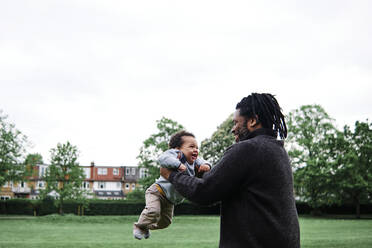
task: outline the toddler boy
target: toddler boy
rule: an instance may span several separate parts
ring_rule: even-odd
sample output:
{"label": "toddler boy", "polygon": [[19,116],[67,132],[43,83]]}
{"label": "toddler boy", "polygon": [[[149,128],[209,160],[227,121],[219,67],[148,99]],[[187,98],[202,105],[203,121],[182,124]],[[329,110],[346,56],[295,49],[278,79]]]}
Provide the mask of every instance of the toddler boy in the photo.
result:
{"label": "toddler boy", "polygon": [[[133,234],[136,239],[149,238],[150,234],[149,230],[162,229],[170,225],[173,217],[174,205],[181,203],[184,199],[175,189],[173,185],[161,176],[146,191],[145,195],[146,201],[146,205],[139,218],[138,222],[134,223],[133,230]],[[158,159],[159,164],[163,167],[176,170],[185,171],[192,176],[200,176],[211,169],[211,164],[198,157],[198,147],[194,134],[184,131],[180,131],[173,135],[172,136],[169,143],[169,150],[165,151]]]}

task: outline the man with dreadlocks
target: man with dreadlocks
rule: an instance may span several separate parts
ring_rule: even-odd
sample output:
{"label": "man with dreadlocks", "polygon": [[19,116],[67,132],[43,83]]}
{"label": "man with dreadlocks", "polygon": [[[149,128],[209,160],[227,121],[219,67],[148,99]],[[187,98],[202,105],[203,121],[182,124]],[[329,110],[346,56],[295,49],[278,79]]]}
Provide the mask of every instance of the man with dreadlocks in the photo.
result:
{"label": "man with dreadlocks", "polygon": [[[287,130],[283,114],[277,101],[273,95],[252,93],[237,104],[233,119],[234,123],[232,130],[236,143],[228,148],[218,163],[201,178],[192,177],[185,173],[173,171],[161,168],[161,174],[173,184],[178,192],[190,200],[200,204],[207,205],[217,202],[221,202],[221,219],[220,242],[219,247],[223,248],[248,247],[276,247],[295,248],[300,247],[300,235],[298,219],[293,192],[293,181],[291,167],[288,155],[284,148],[283,141],[287,135]],[[281,140],[277,139],[278,134]]]}

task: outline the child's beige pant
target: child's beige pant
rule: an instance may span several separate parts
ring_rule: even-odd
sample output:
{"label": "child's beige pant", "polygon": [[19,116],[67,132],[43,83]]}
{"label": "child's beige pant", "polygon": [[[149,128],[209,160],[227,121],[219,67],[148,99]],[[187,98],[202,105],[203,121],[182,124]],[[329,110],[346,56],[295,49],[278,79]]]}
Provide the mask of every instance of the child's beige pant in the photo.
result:
{"label": "child's beige pant", "polygon": [[146,201],[146,205],[139,218],[137,223],[133,223],[138,227],[142,229],[148,229],[152,230],[165,228],[171,224],[174,209],[174,205],[168,200],[167,200],[163,194],[159,192],[156,184],[152,184],[146,191],[145,196]]}

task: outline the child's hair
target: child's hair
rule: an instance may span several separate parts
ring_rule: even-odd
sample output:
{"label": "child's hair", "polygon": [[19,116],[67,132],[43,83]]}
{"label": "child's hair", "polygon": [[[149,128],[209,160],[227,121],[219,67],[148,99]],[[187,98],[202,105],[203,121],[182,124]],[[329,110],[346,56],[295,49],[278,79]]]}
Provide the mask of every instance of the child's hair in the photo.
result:
{"label": "child's hair", "polygon": [[190,136],[194,138],[195,138],[194,134],[191,133],[184,130],[182,130],[172,135],[170,139],[169,144],[168,144],[170,149],[177,148],[181,147],[184,142],[182,138],[184,136]]}

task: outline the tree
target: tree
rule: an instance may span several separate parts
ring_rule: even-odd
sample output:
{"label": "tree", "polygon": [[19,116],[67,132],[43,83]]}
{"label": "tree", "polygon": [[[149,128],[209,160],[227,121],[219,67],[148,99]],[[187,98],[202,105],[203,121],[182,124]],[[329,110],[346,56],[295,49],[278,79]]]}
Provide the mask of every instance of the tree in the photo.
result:
{"label": "tree", "polygon": [[346,125],[344,128],[343,132],[339,132],[334,136],[333,143],[333,155],[335,163],[333,168],[336,185],[334,192],[338,199],[339,203],[353,203],[355,207],[356,218],[360,218],[360,205],[362,201],[367,202],[372,200],[368,197],[372,192],[372,123],[367,122],[362,122],[356,121],[354,131],[351,131],[350,127]]}
{"label": "tree", "polygon": [[211,138],[208,138],[202,141],[200,151],[203,158],[214,164],[221,158],[225,150],[234,143],[234,137],[231,132],[233,125],[233,115],[231,114],[222,124],[218,126],[216,131],[212,134]]}
{"label": "tree", "polygon": [[32,165],[43,164],[43,159],[41,154],[35,153],[33,154],[29,154],[26,156],[25,163],[27,165]]}
{"label": "tree", "polygon": [[329,154],[331,149],[331,138],[336,133],[336,129],[333,124],[333,121],[320,105],[305,105],[296,110],[290,112],[287,120],[288,130],[287,146],[289,155],[294,169],[294,175],[295,191],[296,195],[307,202],[317,211],[319,207],[325,204],[331,204],[335,202],[334,196],[331,191],[335,187],[332,175],[332,158]]}
{"label": "tree", "polygon": [[157,125],[158,132],[152,135],[147,139],[143,143],[143,145],[140,149],[140,153],[137,158],[139,159],[139,167],[147,169],[147,177],[143,178],[138,182],[146,189],[160,176],[159,167],[157,160],[160,154],[168,149],[168,145],[171,135],[179,131],[184,129],[184,127],[176,122],[168,118],[162,117],[161,119],[156,121]]}
{"label": "tree", "polygon": [[0,109],[0,187],[4,185],[6,182],[13,181],[19,181],[23,180],[25,168],[23,163],[22,158],[26,150],[27,144],[28,146],[27,137],[14,127],[16,125],[6,122],[7,116],[3,115]]}
{"label": "tree", "polygon": [[85,177],[83,171],[79,166],[77,161],[78,155],[78,151],[76,147],[67,142],[66,144],[62,144],[58,143],[56,148],[51,148],[51,165],[48,167],[45,178],[46,184],[46,189],[42,191],[42,197],[45,198],[50,192],[55,192],[58,197],[57,205],[59,208],[59,213],[63,215],[63,204],[66,199],[82,199],[84,195],[85,191],[81,187],[83,181]]}
{"label": "tree", "polygon": [[144,203],[145,202],[144,191],[138,188],[135,189],[135,190],[131,192],[127,195],[126,200],[130,202],[140,203]]}
{"label": "tree", "polygon": [[32,154],[28,154],[24,162],[26,174],[25,175],[26,177],[31,176],[38,176],[36,175],[37,171],[35,170],[35,166],[39,164],[43,164],[43,160],[42,155],[38,154],[39,153],[36,153]]}

